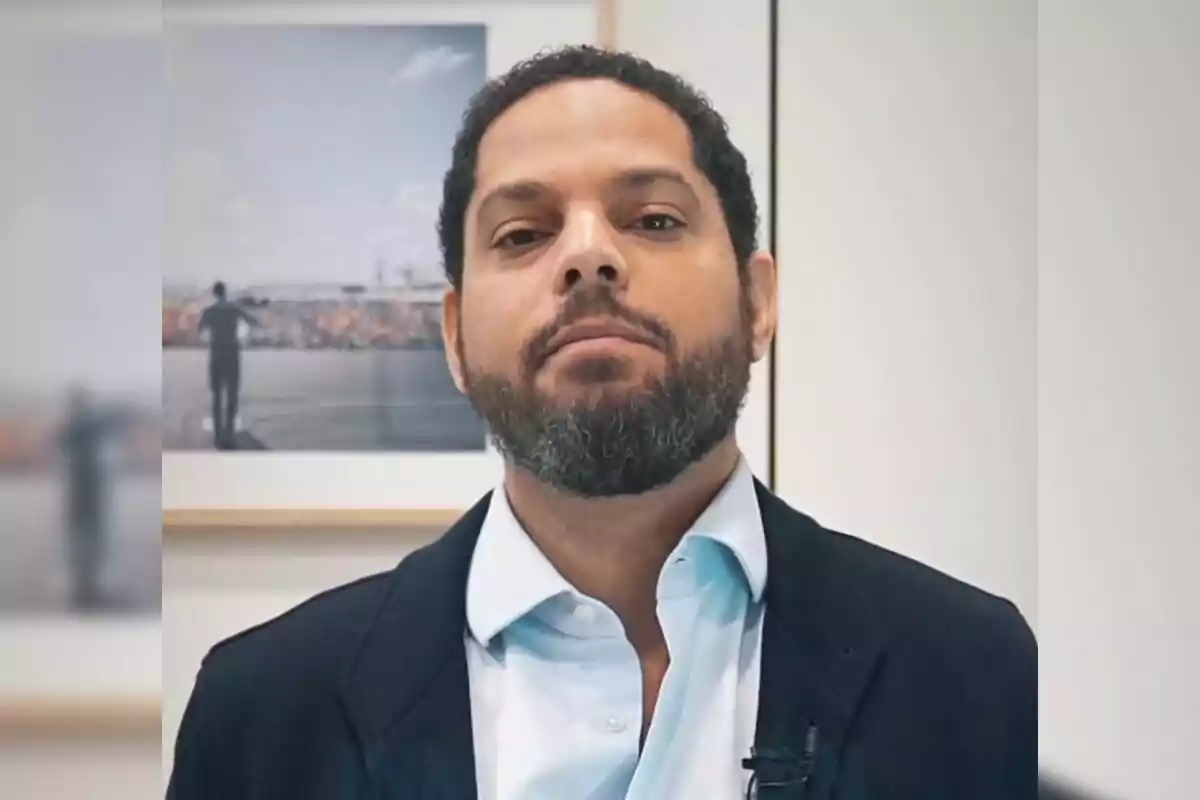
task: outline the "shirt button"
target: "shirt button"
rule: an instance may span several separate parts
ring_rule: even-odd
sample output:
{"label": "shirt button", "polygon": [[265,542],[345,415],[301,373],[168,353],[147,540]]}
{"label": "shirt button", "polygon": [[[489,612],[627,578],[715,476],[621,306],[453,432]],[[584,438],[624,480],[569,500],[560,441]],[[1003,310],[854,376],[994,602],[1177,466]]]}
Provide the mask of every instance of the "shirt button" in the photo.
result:
{"label": "shirt button", "polygon": [[626,720],[616,717],[608,717],[604,723],[605,730],[611,733],[620,733],[626,730],[628,726]]}

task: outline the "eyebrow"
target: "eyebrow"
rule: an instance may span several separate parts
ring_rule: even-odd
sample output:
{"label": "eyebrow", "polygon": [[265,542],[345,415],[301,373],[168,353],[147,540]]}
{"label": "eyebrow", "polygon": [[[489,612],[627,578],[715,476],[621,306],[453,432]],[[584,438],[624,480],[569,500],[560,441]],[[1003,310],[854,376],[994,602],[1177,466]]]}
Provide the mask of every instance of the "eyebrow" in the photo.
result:
{"label": "eyebrow", "polygon": [[620,188],[642,188],[660,183],[673,184],[686,190],[694,197],[696,193],[691,184],[682,173],[670,168],[636,168],[620,172],[612,183]]}
{"label": "eyebrow", "polygon": [[476,214],[476,218],[483,218],[488,211],[490,206],[504,202],[523,203],[531,203],[547,195],[555,194],[554,190],[548,185],[537,181],[519,181],[498,186],[489,192],[479,203]]}
{"label": "eyebrow", "polygon": [[[625,169],[609,181],[611,187],[619,189],[641,189],[662,183],[671,184],[684,189],[692,202],[699,203],[697,194],[690,181],[680,172],[671,168],[653,167]],[[500,185],[488,192],[480,202],[477,208],[476,217],[483,217],[491,205],[506,201],[517,203],[530,203],[548,195],[557,194],[556,190],[544,183],[536,181],[518,181]]]}

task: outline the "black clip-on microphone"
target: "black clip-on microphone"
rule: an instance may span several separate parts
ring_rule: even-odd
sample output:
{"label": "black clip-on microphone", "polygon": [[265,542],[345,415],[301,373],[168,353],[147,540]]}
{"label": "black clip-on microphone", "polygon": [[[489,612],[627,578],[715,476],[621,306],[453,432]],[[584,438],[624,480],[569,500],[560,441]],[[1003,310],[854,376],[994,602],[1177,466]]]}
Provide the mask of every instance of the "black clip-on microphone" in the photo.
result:
{"label": "black clip-on microphone", "polygon": [[803,754],[797,754],[793,748],[785,746],[775,747],[752,748],[751,756],[742,760],[743,768],[752,772],[747,787],[746,800],[801,800],[805,795],[814,768],[817,745],[817,727],[811,723],[806,736]]}

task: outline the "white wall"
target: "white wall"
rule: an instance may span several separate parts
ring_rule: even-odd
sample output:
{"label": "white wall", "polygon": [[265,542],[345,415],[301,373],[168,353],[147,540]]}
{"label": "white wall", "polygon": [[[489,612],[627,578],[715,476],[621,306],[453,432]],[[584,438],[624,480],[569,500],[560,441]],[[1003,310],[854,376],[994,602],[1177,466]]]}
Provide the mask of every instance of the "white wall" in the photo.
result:
{"label": "white wall", "polygon": [[907,554],[1017,603],[1032,625],[1036,617],[1036,189],[1036,5],[1034,0],[953,4],[932,0],[895,3],[866,0],[786,0],[779,13],[778,214],[782,318],[777,351],[777,490],[826,524]]}
{"label": "white wall", "polygon": [[1159,0],[1101,10],[1089,3],[1043,0],[1039,5],[1040,114],[1039,379],[1039,617],[1041,624],[1040,744],[1046,765],[1123,798],[1181,800],[1200,797],[1196,750],[1200,742],[1200,580],[1200,207],[1200,48],[1200,4]]}

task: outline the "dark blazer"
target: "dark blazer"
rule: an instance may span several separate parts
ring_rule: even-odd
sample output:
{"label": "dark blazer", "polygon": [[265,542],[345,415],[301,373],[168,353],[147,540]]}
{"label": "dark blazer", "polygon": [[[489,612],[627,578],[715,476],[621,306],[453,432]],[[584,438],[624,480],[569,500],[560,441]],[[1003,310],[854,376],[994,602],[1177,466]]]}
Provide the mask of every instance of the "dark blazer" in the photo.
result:
{"label": "dark blazer", "polygon": [[[759,797],[855,800],[1037,800],[1037,643],[1014,606],[912,561],[852,537],[824,529],[757,485],[769,562],[756,745],[802,752],[811,726],[818,732],[810,780],[781,794],[762,789]],[[468,800],[476,797],[469,680],[465,651],[465,588],[472,551],[488,506],[487,496],[437,541],[409,555],[393,570],[323,593],[276,619],[214,646],[202,664],[179,731],[168,793],[170,800]]]}

